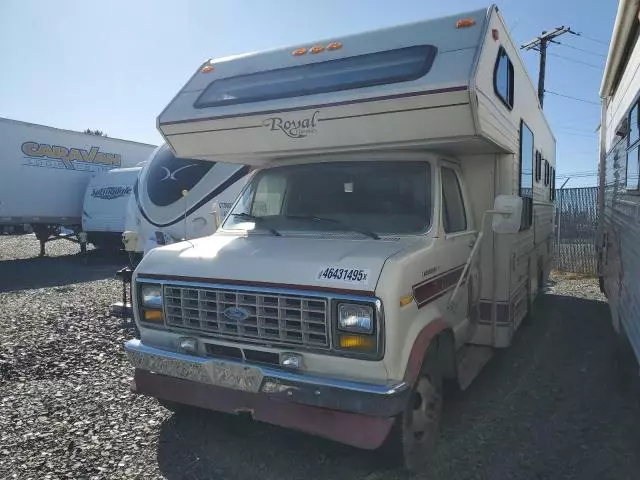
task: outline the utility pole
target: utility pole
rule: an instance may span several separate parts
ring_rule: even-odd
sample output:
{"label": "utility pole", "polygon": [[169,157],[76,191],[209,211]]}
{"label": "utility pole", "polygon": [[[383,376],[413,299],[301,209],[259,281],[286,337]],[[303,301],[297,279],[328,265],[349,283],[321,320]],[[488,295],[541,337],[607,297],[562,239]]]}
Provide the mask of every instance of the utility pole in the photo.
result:
{"label": "utility pole", "polygon": [[569,27],[560,26],[550,32],[543,31],[541,35],[533,39],[519,48],[525,50],[536,50],[540,52],[540,60],[538,84],[538,95],[541,108],[543,105],[545,88],[544,90],[546,67],[546,56],[548,43],[560,43],[553,40],[555,38],[566,33],[578,34]]}

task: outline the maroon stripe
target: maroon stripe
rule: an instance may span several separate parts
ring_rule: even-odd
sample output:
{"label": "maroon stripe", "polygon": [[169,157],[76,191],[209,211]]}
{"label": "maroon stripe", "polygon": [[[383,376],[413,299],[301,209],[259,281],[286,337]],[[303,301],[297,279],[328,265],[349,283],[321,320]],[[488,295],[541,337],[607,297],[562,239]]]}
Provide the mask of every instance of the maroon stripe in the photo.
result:
{"label": "maroon stripe", "polygon": [[213,283],[225,285],[232,285],[256,287],[311,291],[321,291],[348,295],[352,294],[367,295],[373,296],[375,292],[371,291],[350,289],[344,289],[311,285],[304,285],[251,281],[224,279],[184,276],[157,274],[152,274],[140,273],[137,278],[144,279],[150,279],[174,281],[194,282],[203,283]]}
{"label": "maroon stripe", "polygon": [[413,286],[414,297],[419,308],[439,298],[447,293],[448,289],[456,285],[464,269],[464,266],[459,266],[428,279],[421,283]]}
{"label": "maroon stripe", "polygon": [[272,114],[279,113],[321,108],[361,103],[365,103],[377,101],[411,97],[459,91],[465,91],[469,88],[466,86],[456,86],[419,92],[414,92],[384,96],[362,99],[352,100],[323,104],[310,105],[306,106],[288,109],[278,109],[255,112],[206,117],[196,119],[180,120],[169,122],[160,122],[159,126],[173,125],[198,122],[212,120],[217,120],[241,117]]}

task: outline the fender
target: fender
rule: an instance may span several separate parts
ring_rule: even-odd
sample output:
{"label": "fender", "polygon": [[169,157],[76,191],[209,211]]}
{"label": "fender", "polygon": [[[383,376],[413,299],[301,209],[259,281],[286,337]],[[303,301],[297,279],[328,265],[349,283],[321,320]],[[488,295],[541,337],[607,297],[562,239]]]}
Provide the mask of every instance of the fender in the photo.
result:
{"label": "fender", "polygon": [[433,339],[442,332],[448,329],[448,326],[440,316],[433,320],[420,331],[415,340],[411,349],[408,360],[404,376],[404,380],[409,384],[413,385],[417,378],[422,368],[423,361],[427,351]]}

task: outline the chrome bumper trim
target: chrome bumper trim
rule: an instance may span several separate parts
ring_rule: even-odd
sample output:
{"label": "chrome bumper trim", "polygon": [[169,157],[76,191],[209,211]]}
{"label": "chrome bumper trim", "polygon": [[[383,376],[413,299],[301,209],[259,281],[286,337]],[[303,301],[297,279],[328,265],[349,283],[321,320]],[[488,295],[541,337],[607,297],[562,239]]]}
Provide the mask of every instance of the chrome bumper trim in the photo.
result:
{"label": "chrome bumper trim", "polygon": [[266,396],[271,398],[323,408],[375,416],[394,416],[404,410],[410,389],[408,383],[400,382],[378,385],[297,373],[244,362],[212,357],[200,357],[173,352],[145,345],[138,339],[126,341],[125,348],[131,363],[135,368],[152,372],[158,374]]}

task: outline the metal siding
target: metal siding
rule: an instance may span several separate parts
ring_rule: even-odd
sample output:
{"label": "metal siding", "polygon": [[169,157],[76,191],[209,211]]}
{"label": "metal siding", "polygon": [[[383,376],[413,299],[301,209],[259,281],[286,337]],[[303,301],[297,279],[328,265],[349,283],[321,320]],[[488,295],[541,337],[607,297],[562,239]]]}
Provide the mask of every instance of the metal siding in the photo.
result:
{"label": "metal siding", "polygon": [[616,315],[623,325],[637,356],[640,357],[640,197],[627,194],[624,188],[626,177],[626,142],[623,140],[614,147],[607,157],[605,164],[604,206],[601,217],[602,226],[606,236],[606,244],[603,252],[602,271],[605,281],[605,285],[612,311],[612,315]]}

